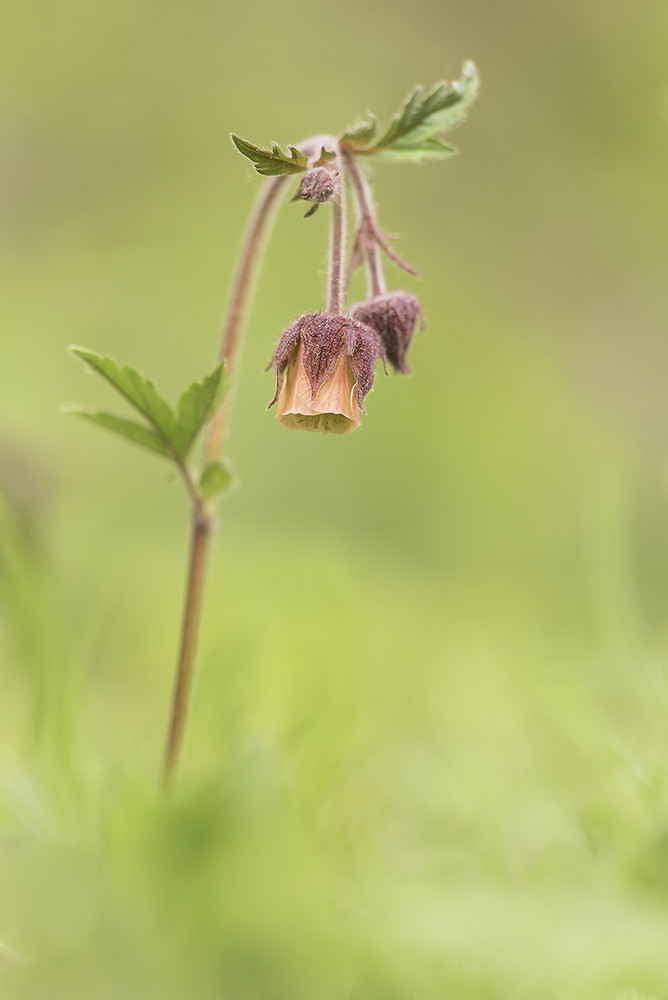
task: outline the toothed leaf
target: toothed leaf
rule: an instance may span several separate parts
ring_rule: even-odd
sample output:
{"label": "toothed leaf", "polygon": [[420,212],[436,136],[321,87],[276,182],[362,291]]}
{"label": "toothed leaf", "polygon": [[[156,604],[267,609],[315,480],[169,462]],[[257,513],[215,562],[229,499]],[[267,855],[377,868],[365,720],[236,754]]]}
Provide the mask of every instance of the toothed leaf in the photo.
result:
{"label": "toothed leaf", "polygon": [[106,411],[91,409],[82,406],[70,405],[62,408],[62,412],[73,414],[98,425],[167,458],[172,458],[172,453],[151,429],[139,423]]}
{"label": "toothed leaf", "polygon": [[321,153],[319,159],[314,163],[314,167],[323,167],[326,163],[336,159],[337,155],[335,151],[331,151],[322,146],[321,149]]}
{"label": "toothed leaf", "polygon": [[398,162],[402,161],[409,162],[423,162],[428,160],[445,159],[457,154],[458,150],[437,138],[427,138],[416,144],[398,142],[386,149],[380,150],[376,155],[377,159]]}
{"label": "toothed leaf", "polygon": [[238,151],[248,158],[254,163],[256,171],[265,176],[296,173],[306,170],[308,166],[307,158],[297,149],[293,146],[288,147],[290,153],[289,157],[277,143],[273,143],[270,150],[254,145],[231,132],[231,138]]}
{"label": "toothed leaf", "polygon": [[[437,83],[426,95],[421,87],[416,87],[408,96],[383,135],[368,152],[385,154],[398,145],[404,152],[400,157],[383,156],[388,159],[428,159],[453,154],[444,151],[439,153],[436,146],[430,145],[430,141],[462,120],[477,95],[479,87],[479,78],[477,68],[473,62],[467,61],[464,65],[461,78],[450,85],[444,82]],[[420,156],[414,155],[419,150],[423,151]],[[404,155],[411,151],[411,155]]]}
{"label": "toothed leaf", "polygon": [[420,113],[422,106],[422,94],[424,89],[420,86],[416,86],[406,98],[384,134],[375,144],[377,148],[382,148],[390,145],[410,132],[420,121]]}
{"label": "toothed leaf", "polygon": [[166,447],[178,451],[175,445],[176,419],[170,406],[159,393],[152,382],[144,377],[141,373],[129,366],[120,366],[111,358],[80,347],[74,346],[69,349],[79,357],[93,370],[104,378],[149,421],[158,437]]}
{"label": "toothed leaf", "polygon": [[185,457],[200,431],[213,414],[222,404],[226,391],[224,377],[225,365],[221,364],[200,382],[193,382],[180,397],[177,408],[177,421],[175,429],[174,441],[180,456]]}
{"label": "toothed leaf", "polygon": [[369,145],[372,141],[376,133],[378,124],[376,116],[372,113],[368,111],[368,117],[356,120],[346,131],[341,138],[340,142],[350,144],[356,147],[363,147]]}

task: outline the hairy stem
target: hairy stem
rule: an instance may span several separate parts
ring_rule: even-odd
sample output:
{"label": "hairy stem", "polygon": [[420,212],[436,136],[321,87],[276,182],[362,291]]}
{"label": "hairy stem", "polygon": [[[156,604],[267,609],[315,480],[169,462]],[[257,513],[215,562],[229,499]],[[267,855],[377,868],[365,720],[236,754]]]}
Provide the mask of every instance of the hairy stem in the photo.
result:
{"label": "hairy stem", "polygon": [[[277,205],[277,197],[287,179],[287,175],[279,175],[265,182],[249,220],[236,268],[227,313],[224,321],[218,360],[225,362],[227,379],[231,379],[235,374],[241,336],[260,259]],[[222,448],[231,395],[229,393],[226,403],[211,420],[207,429],[204,450],[204,465],[218,458]]]}
{"label": "hairy stem", "polygon": [[379,251],[375,244],[367,250],[367,294],[370,296],[376,296],[384,293],[387,289]]}
{"label": "hairy stem", "polygon": [[345,275],[346,208],[345,203],[345,191],[342,178],[340,175],[336,185],[336,189],[331,201],[332,211],[330,235],[328,279],[326,312],[330,314],[341,314],[344,309],[345,285],[344,281]]}
{"label": "hairy stem", "polygon": [[360,219],[361,239],[366,256],[367,274],[367,293],[370,297],[384,293],[387,289],[378,246],[374,237],[377,228],[374,204],[368,184],[352,153],[344,149],[342,155],[344,162],[352,181],[356,196]]}
{"label": "hairy stem", "polygon": [[[179,653],[164,762],[163,779],[166,786],[173,777],[180,755],[185,732],[203,604],[207,565],[216,521],[198,493],[185,466],[182,471],[192,502],[192,520],[188,575]],[[254,281],[267,234],[277,206],[277,197],[286,179],[283,174],[267,181],[261,191],[249,221],[236,268],[218,358],[226,363],[228,379],[232,377],[236,369],[240,342]],[[205,466],[218,457],[223,443],[230,396],[224,406],[209,423],[205,440],[203,460]]]}
{"label": "hairy stem", "polygon": [[183,742],[193,676],[203,604],[206,570],[214,524],[214,519],[201,502],[193,504],[190,557],[186,595],[182,625],[181,639],[168,735],[165,753],[163,777],[166,785],[173,777]]}

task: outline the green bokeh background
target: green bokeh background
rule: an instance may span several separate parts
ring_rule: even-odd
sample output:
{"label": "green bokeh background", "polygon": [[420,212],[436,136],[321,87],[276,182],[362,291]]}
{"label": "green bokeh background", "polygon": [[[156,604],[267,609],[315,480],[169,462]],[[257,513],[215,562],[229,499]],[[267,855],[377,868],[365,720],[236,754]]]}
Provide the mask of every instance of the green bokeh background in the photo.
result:
{"label": "green bokeh background", "polygon": [[[199,0],[3,0],[0,45],[0,243],[2,286],[0,361],[1,594],[0,697],[0,988],[3,997],[40,1000],[361,998],[622,997],[637,1000],[668,996],[668,504],[665,463],[668,452],[668,11],[658,0],[413,0],[343,0],[337,5]],[[378,377],[361,431],[341,438],[287,432],[265,408],[273,390],[264,366],[286,322],[322,305],[328,212],[304,222],[299,205],[283,208],[264,263],[245,343],[229,447],[239,486],[222,503],[186,757],[172,797],[155,793],[178,635],[187,539],[187,500],[159,461],[56,412],[61,401],[111,404],[111,391],[87,376],[64,347],[78,342],[144,369],[170,397],[212,367],[231,270],[259,180],[228,142],[231,129],[260,144],[337,131],[369,107],[386,120],[412,85],[457,76],[465,57],[478,62],[484,87],[470,118],[454,137],[460,157],[420,167],[379,163],[375,181],[382,223],[423,276],[419,283],[392,269],[390,282],[422,296],[429,328],[413,345],[411,378]]]}

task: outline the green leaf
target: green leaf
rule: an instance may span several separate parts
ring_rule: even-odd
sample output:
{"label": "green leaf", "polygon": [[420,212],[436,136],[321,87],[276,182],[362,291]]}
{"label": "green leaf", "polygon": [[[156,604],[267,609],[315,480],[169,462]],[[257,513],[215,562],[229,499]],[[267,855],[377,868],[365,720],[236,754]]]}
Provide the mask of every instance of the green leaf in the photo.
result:
{"label": "green leaf", "polygon": [[320,156],[318,160],[314,163],[314,167],[320,167],[325,165],[326,163],[336,159],[337,153],[334,151],[327,150],[324,146],[322,146]]}
{"label": "green leaf", "polygon": [[202,428],[222,403],[226,392],[224,376],[225,367],[222,362],[214,371],[200,382],[193,382],[180,397],[177,409],[177,422],[174,439],[179,455],[184,458]]}
{"label": "green leaf", "polygon": [[71,413],[114,432],[167,458],[172,458],[172,453],[149,427],[105,411],[92,409],[75,405],[69,405],[62,408],[62,412]]}
{"label": "green leaf", "polygon": [[307,158],[297,149],[293,146],[289,146],[290,156],[287,155],[277,143],[272,143],[271,150],[259,147],[231,133],[231,138],[238,151],[251,160],[254,164],[257,172],[266,176],[297,173],[307,169],[308,165]]}
{"label": "green leaf", "polygon": [[[440,143],[441,148],[433,143],[436,137],[462,120],[478,93],[479,79],[477,68],[473,62],[467,61],[464,65],[461,78],[449,85],[445,82],[438,83],[425,95],[421,86],[416,87],[408,96],[383,135],[372,147],[360,151],[382,155],[387,159],[431,159],[452,155],[451,148]],[[396,149],[402,152],[400,156],[388,155]]]}
{"label": "green leaf", "polygon": [[128,366],[121,367],[111,358],[77,346],[71,346],[70,350],[104,378],[149,421],[161,441],[169,450],[178,452],[175,442],[177,428],[175,416],[170,406],[158,392],[154,385],[139,372]]}
{"label": "green leaf", "polygon": [[422,93],[424,89],[420,86],[416,86],[406,98],[384,134],[375,144],[376,148],[382,148],[390,145],[403,136],[407,135],[420,121],[420,113],[422,106]]}
{"label": "green leaf", "polygon": [[368,117],[358,119],[351,125],[347,129],[340,139],[341,143],[347,143],[357,146],[365,146],[370,144],[376,134],[377,128],[377,117],[372,113],[368,112]]}
{"label": "green leaf", "polygon": [[436,138],[428,138],[415,145],[400,142],[380,151],[376,155],[377,159],[397,162],[401,161],[412,162],[423,162],[428,160],[445,159],[457,154],[457,149]]}
{"label": "green leaf", "polygon": [[[226,392],[223,363],[201,381],[192,383],[180,397],[176,414],[150,381],[130,366],[120,366],[112,359],[80,347],[70,347],[71,351],[114,386],[121,395],[144,416],[153,429],[146,428],[111,414],[105,414],[94,421],[173,458],[178,463],[184,462],[200,430],[221,405]],[[155,449],[156,440],[161,448]]]}
{"label": "green leaf", "polygon": [[206,466],[202,473],[199,484],[200,490],[204,497],[211,499],[222,494],[232,484],[232,475],[222,462],[215,461]]}

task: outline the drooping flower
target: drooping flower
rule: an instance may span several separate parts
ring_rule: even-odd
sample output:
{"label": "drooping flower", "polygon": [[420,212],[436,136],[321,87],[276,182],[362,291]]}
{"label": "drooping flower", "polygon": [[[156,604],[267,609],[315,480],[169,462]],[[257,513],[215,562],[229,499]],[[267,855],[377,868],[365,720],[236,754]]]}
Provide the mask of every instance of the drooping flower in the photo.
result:
{"label": "drooping flower", "polygon": [[277,403],[277,419],[289,428],[340,434],[353,431],[360,425],[360,411],[364,412],[364,399],[373,385],[375,362],[379,356],[384,357],[383,345],[375,331],[349,316],[313,313],[299,317],[287,327],[277,346],[269,366],[275,367],[277,379],[276,393],[270,407]]}
{"label": "drooping flower", "polygon": [[418,319],[424,328],[424,315],[420,301],[417,297],[405,291],[398,290],[383,293],[354,304],[349,311],[353,318],[375,330],[382,342],[387,359],[395,370],[408,374],[412,371],[406,361],[406,356],[412,340]]}

